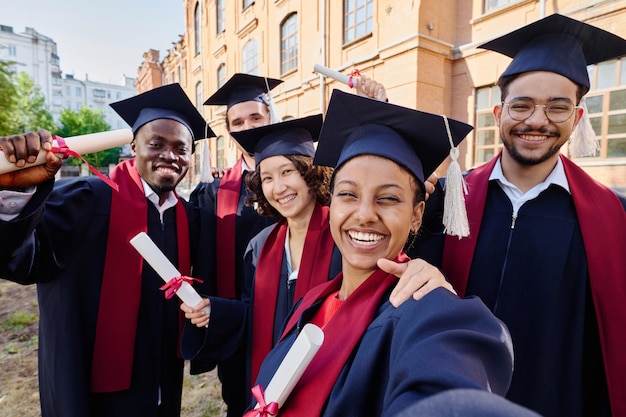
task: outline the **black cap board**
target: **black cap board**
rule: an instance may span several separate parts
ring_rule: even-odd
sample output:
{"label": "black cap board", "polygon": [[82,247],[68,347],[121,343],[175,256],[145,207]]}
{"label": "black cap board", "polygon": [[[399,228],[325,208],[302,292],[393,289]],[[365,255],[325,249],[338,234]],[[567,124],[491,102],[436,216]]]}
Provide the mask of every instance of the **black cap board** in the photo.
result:
{"label": "black cap board", "polygon": [[316,142],[322,125],[322,114],[295,119],[238,132],[230,132],[234,139],[249,153],[254,153],[256,165],[268,157],[280,155],[301,155],[313,157],[315,153],[315,149],[313,143]]}
{"label": "black cap board", "polygon": [[240,73],[236,73],[229,80],[210,97],[203,103],[206,105],[225,105],[229,108],[237,103],[248,101],[255,101],[264,103],[270,105],[266,95],[268,92],[283,82],[283,80]]}
{"label": "black cap board", "polygon": [[216,136],[197,109],[190,100],[180,85],[175,83],[153,89],[130,98],[109,104],[131,127],[134,135],[141,126],[151,121],[158,119],[170,119],[175,120],[186,126],[191,133],[194,141]]}
{"label": "black cap board", "polygon": [[626,40],[607,31],[557,13],[549,16],[479,46],[481,48],[501,53],[514,59],[501,76],[514,75],[532,71],[549,71],[562,75],[589,90],[590,84],[586,66],[626,55]]}
{"label": "black cap board", "polygon": [[[338,168],[352,157],[369,154],[385,157],[405,167],[422,182],[438,167],[449,154],[451,146],[446,127],[446,121],[443,116],[424,112],[340,91],[335,89],[332,94],[320,135],[317,149],[313,164]],[[452,119],[447,119],[453,143],[456,147],[473,128],[469,125]]]}

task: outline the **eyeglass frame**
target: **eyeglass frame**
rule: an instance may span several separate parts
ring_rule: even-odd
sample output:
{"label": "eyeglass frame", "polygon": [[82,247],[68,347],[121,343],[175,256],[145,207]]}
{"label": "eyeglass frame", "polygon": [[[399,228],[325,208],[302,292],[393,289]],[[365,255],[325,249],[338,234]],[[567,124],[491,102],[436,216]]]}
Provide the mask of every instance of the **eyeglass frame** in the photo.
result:
{"label": "eyeglass frame", "polygon": [[[503,101],[501,103],[502,106],[508,106],[507,114],[515,121],[522,122],[526,120],[531,117],[534,113],[537,107],[543,107],[545,117],[552,123],[562,123],[568,121],[572,116],[575,113],[576,109],[581,108],[581,106],[575,105],[573,106],[570,114],[565,119],[560,121],[556,121],[552,120],[548,114],[548,107],[555,101],[566,101],[571,104],[571,101],[567,100],[554,100],[546,104],[535,104],[532,99],[515,99],[507,103]],[[511,114],[510,107],[511,104],[517,102],[527,102],[525,101],[532,103],[533,107],[531,113],[527,116],[521,120],[516,118]]]}

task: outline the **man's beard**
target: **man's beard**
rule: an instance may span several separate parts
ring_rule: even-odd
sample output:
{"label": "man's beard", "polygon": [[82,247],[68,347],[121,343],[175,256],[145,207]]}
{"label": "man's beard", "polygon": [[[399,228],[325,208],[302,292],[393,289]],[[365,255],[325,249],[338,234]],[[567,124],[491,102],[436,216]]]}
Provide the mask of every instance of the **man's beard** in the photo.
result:
{"label": "man's beard", "polygon": [[[530,158],[523,155],[517,150],[512,141],[507,140],[503,139],[502,143],[512,159],[522,165],[530,166],[537,165],[549,159],[560,151],[560,146],[554,146],[550,148],[542,155],[538,157]],[[504,133],[500,128],[500,137],[505,139]],[[518,132],[517,135],[524,133],[522,132]]]}

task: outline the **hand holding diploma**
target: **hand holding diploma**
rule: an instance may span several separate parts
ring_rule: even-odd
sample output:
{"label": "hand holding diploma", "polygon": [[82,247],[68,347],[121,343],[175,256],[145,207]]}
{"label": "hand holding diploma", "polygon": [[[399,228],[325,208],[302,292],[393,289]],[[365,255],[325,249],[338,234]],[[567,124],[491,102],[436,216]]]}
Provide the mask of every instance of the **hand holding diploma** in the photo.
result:
{"label": "hand holding diploma", "polygon": [[[165,289],[168,290],[171,295],[175,294],[185,303],[190,306],[195,306],[203,300],[191,285],[189,281],[195,279],[187,277],[182,277],[180,273],[155,244],[146,233],[141,232],[130,240],[131,244],[166,283]],[[205,311],[207,315],[210,315],[210,307],[206,307]]]}
{"label": "hand holding diploma", "polygon": [[264,392],[258,385],[253,389],[253,393],[258,403],[252,410],[246,413],[244,417],[249,417],[273,415],[278,414],[280,408],[284,403],[300,378],[323,343],[324,337],[323,331],[316,325],[309,323],[305,325],[275,373]]}
{"label": "hand holding diploma", "polygon": [[388,101],[385,88],[382,84],[372,79],[362,75],[357,69],[353,70],[351,75],[346,75],[337,71],[315,63],[314,67],[314,71],[327,77],[349,86],[351,88],[355,88],[357,95],[372,98],[381,101]]}

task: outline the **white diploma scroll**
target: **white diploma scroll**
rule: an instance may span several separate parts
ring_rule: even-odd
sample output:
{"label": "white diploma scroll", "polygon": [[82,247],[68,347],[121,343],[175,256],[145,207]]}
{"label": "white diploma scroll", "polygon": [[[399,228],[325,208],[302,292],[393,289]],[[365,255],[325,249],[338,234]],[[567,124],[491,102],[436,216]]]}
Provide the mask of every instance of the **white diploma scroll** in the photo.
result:
{"label": "white diploma scroll", "polygon": [[[166,283],[174,278],[182,275],[173,264],[168,259],[145,232],[140,232],[130,240],[130,243]],[[183,281],[176,294],[183,302],[192,307],[194,307],[202,300],[200,296],[190,284]],[[208,307],[204,310],[210,315]]]}
{"label": "white diploma scroll", "polygon": [[[133,136],[131,129],[121,129],[112,131],[96,133],[64,138],[65,143],[69,149],[81,155],[97,152],[131,143]],[[46,151],[41,150],[35,162],[31,163],[27,163],[24,167],[20,168],[13,163],[9,162],[4,155],[0,152],[0,175],[17,170],[43,164],[45,160]],[[53,142],[53,147],[59,146],[55,139]]]}
{"label": "white diploma scroll", "polygon": [[303,328],[276,371],[264,392],[265,400],[267,404],[274,402],[278,403],[280,409],[317,352],[323,343],[324,337],[323,331],[316,325],[308,323]]}
{"label": "white diploma scroll", "polygon": [[319,64],[314,64],[314,71],[327,77],[335,80],[346,85],[349,85],[349,76],[332,69],[326,67]]}

